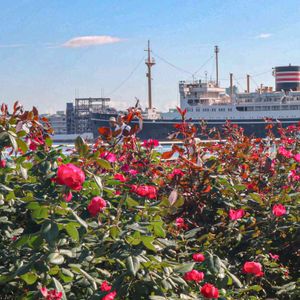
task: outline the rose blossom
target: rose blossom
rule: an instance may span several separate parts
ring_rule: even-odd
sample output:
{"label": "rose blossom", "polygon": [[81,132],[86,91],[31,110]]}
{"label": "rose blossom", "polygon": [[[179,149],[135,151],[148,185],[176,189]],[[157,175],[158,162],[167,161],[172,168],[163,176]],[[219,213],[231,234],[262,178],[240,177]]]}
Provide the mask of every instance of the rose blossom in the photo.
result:
{"label": "rose blossom", "polygon": [[2,159],[1,161],[0,159],[0,168],[5,168],[6,166],[6,160]]}
{"label": "rose blossom", "polygon": [[184,279],[187,281],[194,281],[198,283],[199,282],[203,280],[204,278],[204,273],[202,272],[200,272],[196,270],[192,270],[190,271],[185,273],[184,275]]}
{"label": "rose blossom", "polygon": [[219,296],[219,292],[217,288],[213,285],[209,283],[205,283],[202,287],[200,291],[202,295],[206,298],[211,299],[218,298]]}
{"label": "rose blossom", "polygon": [[102,298],[102,300],[114,300],[114,299],[116,296],[117,292],[115,291],[108,293],[107,295]]}
{"label": "rose blossom", "polygon": [[292,152],[288,150],[282,146],[280,146],[278,150],[278,153],[287,158],[289,158],[293,157],[293,156]]}
{"label": "rose blossom", "polygon": [[59,292],[55,290],[49,290],[45,287],[44,287],[40,288],[41,295],[42,294],[44,297],[44,299],[49,300],[61,300],[63,295],[62,292]]}
{"label": "rose blossom", "polygon": [[192,256],[194,261],[199,262],[203,262],[205,260],[205,256],[203,254],[199,253],[194,253],[196,254],[192,254],[194,255]]}
{"label": "rose blossom", "polygon": [[231,209],[229,211],[229,218],[232,220],[236,220],[240,219],[245,215],[245,211],[242,209],[235,210]]}
{"label": "rose blossom", "polygon": [[112,287],[112,286],[109,285],[107,281],[103,281],[100,287],[100,290],[103,291],[110,291]]}
{"label": "rose blossom", "polygon": [[295,156],[293,157],[295,161],[300,162],[300,154],[295,154],[297,155],[293,155]]}
{"label": "rose blossom", "polygon": [[119,182],[124,182],[128,180],[126,178],[123,174],[117,173],[114,175],[114,179],[121,181]]}
{"label": "rose blossom", "polygon": [[180,217],[176,219],[176,225],[178,229],[186,229],[189,227],[187,226],[189,225],[185,224],[185,220],[182,218]]}
{"label": "rose blossom", "polygon": [[284,205],[280,204],[275,204],[272,209],[273,214],[277,217],[279,217],[285,214],[286,214],[286,209]]}
{"label": "rose blossom", "polygon": [[89,212],[92,216],[96,216],[99,212],[103,211],[106,206],[106,201],[100,197],[98,195],[97,197],[93,197],[90,203],[89,203],[87,208]]}
{"label": "rose blossom", "polygon": [[100,154],[101,159],[102,158],[105,159],[110,162],[113,163],[117,160],[116,155],[112,153],[106,151]]}
{"label": "rose blossom", "polygon": [[58,166],[57,177],[56,182],[59,184],[65,185],[74,190],[78,191],[82,189],[82,185],[85,180],[85,175],[83,171],[74,165],[70,163],[62,165]]}
{"label": "rose blossom", "polygon": [[71,201],[73,196],[71,191],[69,191],[69,193],[64,195],[63,197],[66,202],[70,202]]}
{"label": "rose blossom", "polygon": [[148,139],[149,140],[145,140],[142,145],[143,147],[147,148],[151,148],[159,146],[159,144],[158,140]]}
{"label": "rose blossom", "polygon": [[243,272],[251,274],[253,274],[257,277],[259,277],[263,276],[264,273],[262,271],[262,265],[260,263],[252,261],[248,262],[245,262],[244,266],[243,267]]}
{"label": "rose blossom", "polygon": [[144,185],[136,186],[138,185],[131,185],[131,191],[142,197],[146,197],[150,199],[155,199],[157,196],[157,192],[156,187],[152,186]]}
{"label": "rose blossom", "polygon": [[272,259],[276,261],[279,260],[279,255],[274,254],[270,253],[269,254],[269,255]]}

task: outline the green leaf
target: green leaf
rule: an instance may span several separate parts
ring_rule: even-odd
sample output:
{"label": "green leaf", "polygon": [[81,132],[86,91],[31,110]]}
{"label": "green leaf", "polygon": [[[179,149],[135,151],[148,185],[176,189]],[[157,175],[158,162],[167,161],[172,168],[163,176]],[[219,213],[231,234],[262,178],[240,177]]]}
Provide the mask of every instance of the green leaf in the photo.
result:
{"label": "green leaf", "polygon": [[69,223],[65,226],[65,229],[68,234],[73,240],[78,241],[79,241],[79,234],[77,229],[74,223],[71,222]]}
{"label": "green leaf", "polygon": [[14,151],[16,151],[17,153],[18,149],[18,145],[15,137],[13,136],[11,131],[8,131],[9,135],[9,139],[12,147],[13,147]]}
{"label": "green leaf", "polygon": [[131,198],[132,197],[127,196],[126,199],[126,201],[125,201],[129,208],[130,206],[130,208],[133,207],[138,206],[139,204],[138,202]]}
{"label": "green leaf", "polygon": [[70,210],[71,212],[76,219],[81,225],[87,229],[88,228],[88,224],[76,214],[76,212],[71,209]]}
{"label": "green leaf", "polygon": [[45,238],[50,245],[55,244],[55,241],[59,234],[59,230],[57,224],[52,221],[45,221],[45,223],[43,225],[41,230],[44,238]]}
{"label": "green leaf", "polygon": [[96,162],[100,167],[107,170],[111,170],[112,169],[111,165],[107,160],[101,159],[97,159]]}
{"label": "green leaf", "polygon": [[135,276],[138,271],[140,267],[140,262],[138,258],[136,257],[128,256],[126,260],[126,263],[127,269],[131,275]]}
{"label": "green leaf", "polygon": [[153,244],[152,244],[154,240],[154,237],[148,236],[141,236],[142,243],[143,243],[146,248],[155,252],[157,251]]}
{"label": "green leaf", "polygon": [[38,278],[37,274],[33,272],[29,272],[20,276],[27,284],[31,285],[36,282],[36,281]]}
{"label": "green leaf", "polygon": [[32,217],[38,219],[44,219],[48,218],[49,213],[48,212],[48,207],[44,206],[42,206],[36,209],[32,212]]}
{"label": "green leaf", "polygon": [[20,148],[24,154],[25,153],[28,151],[28,146],[22,139],[18,138],[17,140],[18,148]]}
{"label": "green leaf", "polygon": [[100,190],[101,191],[103,191],[103,186],[101,178],[99,176],[93,175],[96,183]]}
{"label": "green leaf", "polygon": [[62,300],[67,300],[67,298],[63,287],[59,281],[53,277],[52,279],[54,283],[55,287],[56,290],[60,292],[62,292]]}
{"label": "green leaf", "polygon": [[185,263],[175,267],[174,270],[174,272],[183,273],[185,273],[191,271],[194,267],[195,263],[194,262],[192,263]]}

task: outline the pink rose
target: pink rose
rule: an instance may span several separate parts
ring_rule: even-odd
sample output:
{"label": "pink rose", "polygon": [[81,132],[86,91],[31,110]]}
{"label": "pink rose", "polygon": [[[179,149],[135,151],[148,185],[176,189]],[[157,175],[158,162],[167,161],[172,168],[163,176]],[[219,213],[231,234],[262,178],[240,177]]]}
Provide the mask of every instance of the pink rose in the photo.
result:
{"label": "pink rose", "polygon": [[275,204],[272,209],[273,214],[277,217],[279,217],[285,214],[286,214],[286,209],[284,205],[280,204]]}
{"label": "pink rose", "polygon": [[102,158],[105,159],[110,162],[113,163],[117,160],[116,155],[112,153],[106,151],[100,154],[101,159]]}
{"label": "pink rose", "polygon": [[264,273],[262,271],[262,266],[261,264],[257,262],[252,261],[250,262],[246,262],[243,267],[243,272],[251,274],[253,274],[257,277],[260,277],[264,275]]}
{"label": "pink rose", "polygon": [[269,254],[269,255],[272,259],[276,261],[279,260],[279,255],[274,254],[270,253]]}
{"label": "pink rose", "polygon": [[192,270],[190,271],[185,273],[184,278],[187,281],[194,281],[198,283],[199,282],[203,280],[204,278],[204,273],[202,272],[200,272],[196,270]]}
{"label": "pink rose", "polygon": [[293,157],[295,161],[300,162],[300,154],[295,154],[297,155],[293,155],[295,156]]}
{"label": "pink rose", "polygon": [[70,163],[62,165],[60,165],[57,172],[57,177],[56,182],[59,184],[65,185],[74,190],[78,191],[82,189],[82,185],[85,180],[85,175],[83,171],[74,165]]}
{"label": "pink rose", "polygon": [[114,291],[107,294],[107,295],[102,298],[102,300],[114,300],[115,296],[116,298],[117,293],[118,292]]}
{"label": "pink rose", "polygon": [[64,195],[63,197],[66,202],[70,202],[71,201],[73,196],[71,191],[69,191],[69,193]]}
{"label": "pink rose", "polygon": [[182,218],[180,217],[176,219],[176,224],[177,228],[182,229],[187,229],[188,227],[186,223],[185,225],[185,220]]}
{"label": "pink rose", "polygon": [[236,220],[240,219],[245,215],[245,211],[242,209],[235,210],[231,209],[229,211],[229,216],[230,220]]}
{"label": "pink rose", "polygon": [[93,197],[89,204],[87,208],[89,212],[93,217],[97,215],[99,212],[103,211],[106,206],[106,201],[100,197],[98,195],[97,197]]}
{"label": "pink rose", "polygon": [[278,153],[287,158],[289,158],[293,157],[293,156],[292,152],[288,150],[282,146],[280,146],[278,150]]}
{"label": "pink rose", "polygon": [[107,281],[103,281],[100,287],[100,290],[103,291],[110,291],[112,287],[112,286],[109,285]]}
{"label": "pink rose", "polygon": [[205,256],[203,254],[199,253],[194,253],[196,254],[192,254],[194,255],[192,256],[194,261],[199,262],[203,262],[205,260]]}
{"label": "pink rose", "polygon": [[206,298],[210,299],[214,299],[219,297],[219,292],[217,288],[213,285],[209,283],[207,283],[203,285],[200,291],[202,295]]}
{"label": "pink rose", "polygon": [[55,290],[48,290],[46,287],[42,287],[40,290],[41,293],[44,297],[44,299],[49,300],[61,300],[63,295],[62,292],[59,292]]}

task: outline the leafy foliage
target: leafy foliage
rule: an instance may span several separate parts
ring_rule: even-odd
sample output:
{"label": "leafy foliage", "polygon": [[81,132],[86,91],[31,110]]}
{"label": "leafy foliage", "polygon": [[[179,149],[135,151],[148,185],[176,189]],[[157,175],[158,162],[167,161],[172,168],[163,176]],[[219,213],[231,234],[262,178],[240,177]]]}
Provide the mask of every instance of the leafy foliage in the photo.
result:
{"label": "leafy foliage", "polygon": [[[182,122],[176,126],[174,137],[181,137],[182,145],[174,145],[172,150],[162,155],[154,150],[155,143],[150,141],[142,145],[131,131],[121,146],[111,142],[114,138],[108,133],[110,144],[100,139],[91,147],[80,138],[76,139],[75,148],[66,155],[61,147],[53,147],[49,136],[52,131],[46,119],[41,125],[36,108],[26,112],[17,102],[11,115],[6,106],[2,104],[0,120],[0,146],[1,160],[6,160],[0,169],[0,286],[2,299],[43,299],[42,286],[62,293],[61,299],[102,299],[108,292],[100,288],[104,281],[109,282],[118,299],[204,299],[199,290],[204,283],[210,283],[219,289],[219,299],[297,299],[300,291],[298,278],[299,262],[298,258],[300,174],[299,167],[299,125],[283,129],[279,124],[280,139],[276,139],[272,132],[272,126],[268,125],[269,138],[265,140],[245,137],[240,129],[228,123],[225,127],[226,141],[222,143],[199,141],[196,137],[197,127],[185,121],[185,111],[179,111],[182,115]],[[72,189],[73,183],[62,184],[57,177],[57,168],[71,163],[85,173],[85,180],[80,189]],[[243,273],[243,264],[248,261],[255,261],[262,265],[264,276]],[[94,196],[106,200],[106,206],[99,208],[96,216],[90,214],[88,208]],[[204,280],[198,284],[184,274],[193,270],[205,273]],[[277,216],[274,212],[274,204],[282,204],[288,211]],[[235,219],[231,218],[230,209],[244,211]],[[202,252],[206,260],[195,261],[193,254]],[[126,118],[130,121],[138,113],[132,108]],[[218,137],[217,132],[208,132],[206,136],[213,138]],[[202,135],[206,127],[202,124]]]}

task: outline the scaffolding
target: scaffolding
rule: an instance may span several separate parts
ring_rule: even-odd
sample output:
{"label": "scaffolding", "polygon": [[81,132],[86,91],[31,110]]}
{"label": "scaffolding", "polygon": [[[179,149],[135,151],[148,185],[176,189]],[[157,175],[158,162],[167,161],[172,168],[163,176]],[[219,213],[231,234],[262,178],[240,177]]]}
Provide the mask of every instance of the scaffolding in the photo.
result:
{"label": "scaffolding", "polygon": [[74,126],[75,132],[76,134],[80,134],[90,132],[92,132],[92,123],[91,121],[93,112],[94,113],[104,113],[105,111],[108,107],[107,103],[110,102],[110,98],[93,98],[89,97],[91,98],[75,98],[74,117]]}

